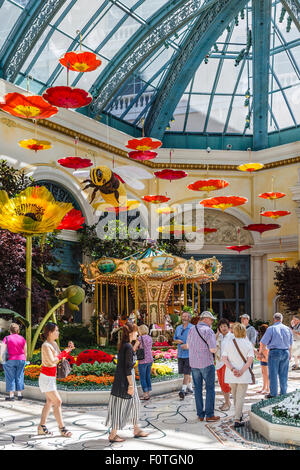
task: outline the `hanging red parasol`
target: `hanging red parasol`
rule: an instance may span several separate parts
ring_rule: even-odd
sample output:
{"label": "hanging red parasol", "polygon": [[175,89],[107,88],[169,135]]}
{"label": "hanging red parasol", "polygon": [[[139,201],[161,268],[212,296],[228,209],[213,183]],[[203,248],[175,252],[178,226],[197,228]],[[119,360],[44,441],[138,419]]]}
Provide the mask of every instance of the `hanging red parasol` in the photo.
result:
{"label": "hanging red parasol", "polygon": [[26,96],[22,94],[14,92],[15,93],[9,93],[4,96],[4,102],[0,104],[0,108],[4,111],[14,116],[26,119],[45,119],[49,118],[57,113],[58,109],[56,107],[52,106],[40,96],[36,95]]}
{"label": "hanging red parasol", "polygon": [[180,170],[165,169],[160,171],[154,172],[154,174],[157,178],[171,181],[174,180],[178,180],[183,178],[187,176],[187,174],[185,171],[181,170]]}
{"label": "hanging red parasol", "polygon": [[82,228],[85,221],[85,217],[83,217],[80,210],[73,209],[68,213],[66,214],[61,223],[58,227],[57,230],[74,230],[76,231]]}
{"label": "hanging red parasol", "polygon": [[130,149],[144,152],[145,151],[153,150],[157,149],[161,147],[162,143],[160,140],[151,138],[152,137],[142,137],[140,138],[132,139],[128,141],[126,147]]}
{"label": "hanging red parasol", "polygon": [[247,226],[244,226],[243,229],[251,231],[256,231],[260,233],[261,234],[267,231],[273,230],[277,229],[281,227],[279,224],[265,224],[261,223],[259,224],[251,224]]}
{"label": "hanging red parasol", "polygon": [[157,154],[156,152],[147,151],[143,151],[139,150],[141,151],[133,151],[128,153],[130,159],[138,161],[143,161],[150,160],[156,158]]}
{"label": "hanging red parasol", "polygon": [[204,206],[204,207],[221,209],[223,211],[231,207],[234,207],[242,205],[248,202],[248,199],[244,197],[234,196],[219,196],[221,197],[216,197],[205,199],[199,202]]}
{"label": "hanging red parasol", "polygon": [[286,196],[286,194],[285,193],[277,192],[268,192],[260,194],[259,193],[259,197],[265,199],[274,200],[282,198]]}
{"label": "hanging red parasol", "polygon": [[52,147],[50,142],[48,141],[41,140],[35,139],[26,139],[19,142],[20,147],[37,152],[38,151],[50,149]]}
{"label": "hanging red parasol", "polygon": [[239,253],[241,252],[249,249],[252,248],[250,245],[238,245],[234,246],[227,246],[226,248],[231,250],[238,251]]}
{"label": "hanging red parasol", "polygon": [[81,169],[89,167],[93,165],[92,161],[91,160],[87,158],[83,158],[74,156],[75,157],[68,157],[58,160],[58,163],[62,166],[68,168],[76,169]]}
{"label": "hanging red parasol", "polygon": [[200,180],[188,185],[188,189],[195,191],[204,191],[208,192],[222,189],[228,186],[230,184],[224,180],[218,179],[206,179],[204,180]]}
{"label": "hanging red parasol", "polygon": [[218,229],[214,228],[204,227],[205,228],[201,228],[197,230],[197,233],[204,233],[204,235],[211,233],[217,232]]}
{"label": "hanging red parasol", "polygon": [[83,73],[88,72],[94,71],[100,66],[102,62],[99,56],[93,52],[83,51],[72,51],[64,54],[64,56],[59,59],[60,64],[72,71]]}
{"label": "hanging red parasol", "polygon": [[89,105],[92,101],[92,97],[89,93],[82,89],[78,88],[74,88],[67,86],[56,86],[47,89],[43,94],[43,98],[51,104],[55,106],[70,109],[80,108]]}
{"label": "hanging red parasol", "polygon": [[269,217],[275,219],[276,219],[280,217],[286,216],[291,214],[291,212],[289,211],[277,210],[273,210],[275,211],[265,211],[260,213],[261,216]]}
{"label": "hanging red parasol", "polygon": [[163,195],[147,195],[142,198],[142,199],[147,202],[149,203],[158,204],[167,202],[171,199],[170,198]]}

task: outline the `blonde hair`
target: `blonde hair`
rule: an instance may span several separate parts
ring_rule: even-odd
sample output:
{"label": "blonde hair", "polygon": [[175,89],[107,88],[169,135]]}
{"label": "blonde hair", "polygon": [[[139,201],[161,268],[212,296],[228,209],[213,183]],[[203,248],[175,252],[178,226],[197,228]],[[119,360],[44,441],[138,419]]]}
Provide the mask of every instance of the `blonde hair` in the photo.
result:
{"label": "blonde hair", "polygon": [[19,334],[20,330],[20,328],[18,324],[14,323],[13,322],[10,326],[10,333],[15,334]]}
{"label": "blonde hair", "polygon": [[149,328],[145,325],[140,325],[138,328],[139,334],[142,335],[148,335],[149,331]]}
{"label": "blonde hair", "polygon": [[233,333],[236,338],[246,338],[246,328],[243,324],[239,323],[235,323],[233,326]]}

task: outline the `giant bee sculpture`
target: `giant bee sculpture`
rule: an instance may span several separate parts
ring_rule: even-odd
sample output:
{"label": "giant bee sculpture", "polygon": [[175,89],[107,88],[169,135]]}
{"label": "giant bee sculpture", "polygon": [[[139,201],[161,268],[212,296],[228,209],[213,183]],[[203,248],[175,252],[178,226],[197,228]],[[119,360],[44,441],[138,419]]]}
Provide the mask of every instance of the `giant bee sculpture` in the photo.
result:
{"label": "giant bee sculpture", "polygon": [[92,204],[95,199],[98,192],[106,202],[114,207],[117,207],[126,203],[127,197],[126,189],[122,182],[116,176],[111,169],[105,166],[100,166],[93,168],[90,172],[90,178],[82,182],[87,185],[82,189],[94,188],[91,198],[90,203]]}

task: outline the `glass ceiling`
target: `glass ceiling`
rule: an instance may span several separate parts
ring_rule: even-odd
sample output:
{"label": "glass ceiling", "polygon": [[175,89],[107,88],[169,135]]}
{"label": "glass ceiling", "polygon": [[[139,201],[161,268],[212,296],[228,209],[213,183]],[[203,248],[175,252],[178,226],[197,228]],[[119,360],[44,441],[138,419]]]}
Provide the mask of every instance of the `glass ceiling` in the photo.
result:
{"label": "glass ceiling", "polygon": [[[103,64],[98,70],[84,74],[70,73],[70,84],[90,90],[96,99],[94,84],[120,57],[120,50],[124,55],[124,47],[129,52],[132,47],[131,42],[136,32],[151,30],[153,15],[158,14],[172,2],[165,0],[91,0],[84,0],[67,0],[61,2],[62,6],[47,25],[21,66],[15,81],[17,85],[26,88],[28,75],[32,78],[30,88],[32,92],[41,93],[49,86],[66,84],[66,71],[57,61],[66,51],[79,49],[79,29],[82,35],[82,48],[100,54]],[[190,77],[190,82],[177,104],[170,122],[165,123],[165,135],[171,133],[213,135],[253,135],[253,129],[253,74],[253,44],[252,3],[250,0],[231,23],[227,25],[196,72]],[[292,128],[299,130],[300,120],[300,32],[284,10],[280,0],[274,0],[272,6],[269,67],[268,131],[272,133]],[[174,30],[174,34],[158,45],[133,72],[128,79],[114,90],[113,98],[106,103],[101,112],[116,117],[113,126],[124,121],[136,127],[141,127],[149,112],[171,66],[185,44],[186,38],[197,20],[197,16]],[[0,0],[0,58],[9,46],[7,39],[24,8],[29,7],[32,0]],[[203,0],[202,5],[209,4],[216,0]],[[4,69],[1,75],[5,77]]]}

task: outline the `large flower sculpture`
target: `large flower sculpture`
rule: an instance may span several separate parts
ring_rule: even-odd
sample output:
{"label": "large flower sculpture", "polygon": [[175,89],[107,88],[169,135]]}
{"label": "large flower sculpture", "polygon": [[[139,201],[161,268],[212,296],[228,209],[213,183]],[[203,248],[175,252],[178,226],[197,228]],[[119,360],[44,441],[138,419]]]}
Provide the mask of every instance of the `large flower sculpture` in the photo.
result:
{"label": "large flower sculpture", "polygon": [[102,62],[99,56],[93,52],[83,51],[85,52],[79,51],[73,51],[65,53],[59,60],[60,64],[72,71],[83,73],[90,72],[96,70],[100,66]]}
{"label": "large flower sculpture", "polygon": [[76,170],[86,168],[92,166],[93,164],[91,160],[87,158],[83,158],[74,156],[75,157],[68,157],[58,160],[58,163],[62,166],[67,168],[71,168]]}
{"label": "large flower sculpture", "polygon": [[148,151],[150,150],[144,151],[139,150],[137,151],[133,151],[128,153],[129,158],[133,160],[140,161],[145,161],[150,160],[156,158],[157,154],[156,152]]}
{"label": "large flower sculpture", "polygon": [[160,171],[154,172],[154,174],[157,178],[171,181],[174,180],[178,180],[183,178],[187,176],[187,174],[186,172],[182,170],[165,169]]}
{"label": "large flower sculpture", "polygon": [[46,101],[40,96],[36,95],[32,95],[26,96],[19,93],[15,92],[13,93],[9,93],[5,95],[3,104],[0,101],[0,108],[4,111],[14,116],[26,119],[45,119],[49,118],[57,113],[58,109],[50,104]]}
{"label": "large flower sculpture", "polygon": [[67,203],[57,202],[49,191],[44,187],[40,187],[36,186],[27,188],[14,198],[10,199],[5,191],[0,191],[0,228],[9,230],[14,233],[20,233],[26,235],[36,235],[54,231],[58,226],[66,214],[73,208],[71,203]]}
{"label": "large flower sculpture", "polygon": [[266,192],[258,195],[260,196],[258,197],[265,199],[274,200],[282,198],[286,196],[286,194],[281,192]]}
{"label": "large flower sculpture", "polygon": [[85,221],[85,217],[83,217],[80,210],[72,209],[71,211],[67,213],[60,224],[57,228],[57,230],[72,230],[76,231],[83,228],[83,225]]}
{"label": "large flower sculpture", "polygon": [[19,142],[20,147],[37,152],[38,151],[44,150],[51,149],[51,143],[48,141],[41,140],[37,139],[26,139]]}
{"label": "large flower sculpture", "polygon": [[82,89],[78,88],[74,88],[67,86],[56,86],[47,89],[43,94],[43,98],[50,104],[55,106],[69,109],[73,109],[83,107],[89,105],[92,101],[92,97],[89,93]]}
{"label": "large flower sculpture", "polygon": [[169,197],[162,195],[147,195],[142,198],[145,202],[156,204],[164,203],[169,201],[170,199]]}
{"label": "large flower sculpture", "polygon": [[285,216],[290,215],[291,213],[290,211],[282,210],[275,210],[273,211],[265,211],[260,213],[261,216],[268,217],[275,219]]}
{"label": "large flower sculpture", "polygon": [[162,143],[160,140],[151,138],[149,137],[143,137],[141,138],[137,138],[129,140],[126,146],[128,148],[133,150],[145,152],[146,151],[153,150],[157,149],[161,147]]}
{"label": "large flower sculpture", "polygon": [[259,224],[249,224],[248,226],[244,226],[243,229],[250,231],[255,231],[260,233],[261,234],[267,231],[273,230],[277,229],[281,227],[279,224],[265,224],[261,223]]}
{"label": "large flower sculpture", "polygon": [[208,192],[222,189],[228,186],[230,184],[224,180],[218,179],[206,179],[204,180],[199,180],[189,185],[188,184],[188,189],[195,191],[204,191]]}
{"label": "large flower sculpture", "polygon": [[231,207],[235,207],[247,203],[248,199],[244,197],[234,196],[219,196],[221,197],[216,197],[205,199],[199,202],[204,206],[204,207],[221,209],[223,211]]}

